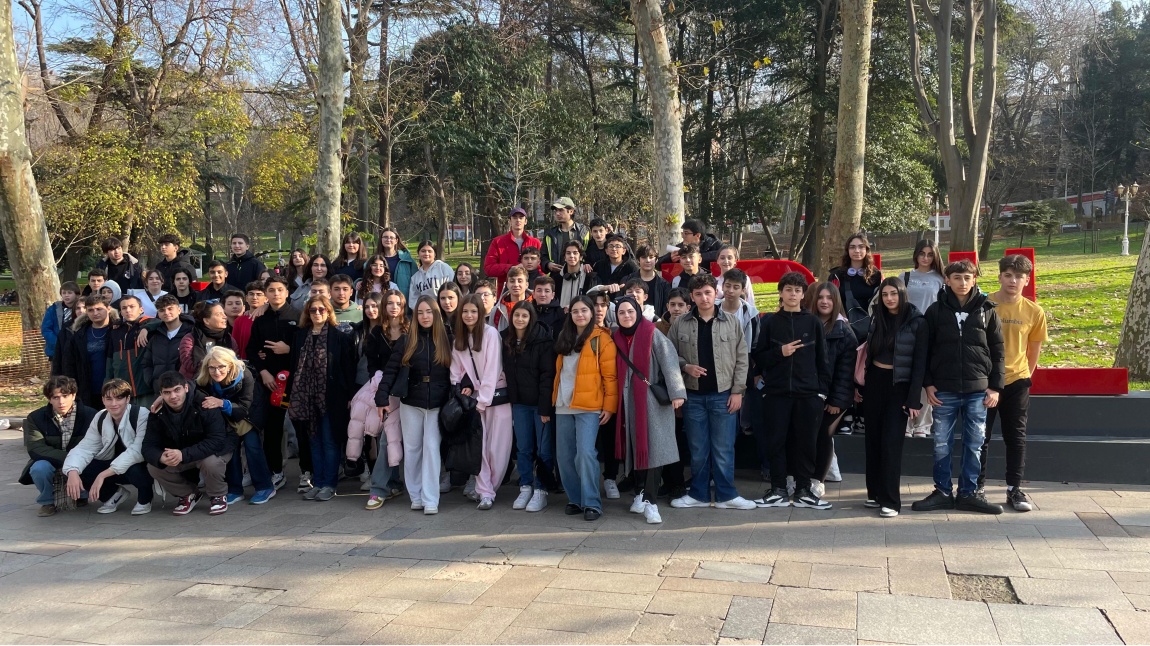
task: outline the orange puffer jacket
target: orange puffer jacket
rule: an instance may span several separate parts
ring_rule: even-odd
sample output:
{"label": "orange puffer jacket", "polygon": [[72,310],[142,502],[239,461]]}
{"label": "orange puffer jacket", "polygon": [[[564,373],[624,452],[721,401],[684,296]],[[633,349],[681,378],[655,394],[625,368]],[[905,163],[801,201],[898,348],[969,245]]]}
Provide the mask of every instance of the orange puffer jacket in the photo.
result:
{"label": "orange puffer jacket", "polygon": [[[616,359],[616,347],[609,332],[603,328],[595,328],[584,344],[580,354],[572,401],[569,408],[591,412],[608,411],[615,413],[618,409],[618,397]],[[558,356],[556,363],[556,373],[552,398],[553,403],[557,401],[563,364],[563,356]]]}

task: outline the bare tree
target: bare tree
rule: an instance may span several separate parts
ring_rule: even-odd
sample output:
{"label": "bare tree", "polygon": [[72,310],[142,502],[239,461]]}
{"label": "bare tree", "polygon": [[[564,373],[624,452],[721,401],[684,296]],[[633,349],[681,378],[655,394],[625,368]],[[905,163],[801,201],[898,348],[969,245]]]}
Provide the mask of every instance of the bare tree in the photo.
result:
{"label": "bare tree", "polygon": [[334,255],[340,248],[341,184],[341,167],[340,158],[342,138],[344,99],[343,75],[347,68],[342,38],[341,7],[338,0],[319,0],[316,26],[319,57],[319,67],[317,77],[317,95],[320,111],[320,121],[318,143],[319,153],[315,183],[317,226],[317,247],[320,253]]}
{"label": "bare tree", "polygon": [[[23,77],[16,56],[11,2],[0,2],[0,224],[20,300],[21,322],[25,330],[36,330],[47,308],[56,298],[59,288],[59,279],[32,168],[32,156],[25,134]],[[29,344],[24,344],[22,352],[29,352]]]}
{"label": "bare tree", "polygon": [[659,245],[673,243],[680,239],[680,228],[685,216],[682,144],[682,109],[678,92],[678,70],[670,55],[666,29],[659,0],[631,0],[631,16],[635,26],[652,112],[655,165],[653,181],[654,228]]}
{"label": "bare tree", "polygon": [[[936,141],[946,176],[952,229],[951,250],[972,251],[976,249],[979,218],[988,161],[988,153],[997,80],[998,31],[997,16],[997,0],[938,0],[937,9],[932,8],[930,0],[905,0],[910,31],[911,71],[921,120]],[[937,94],[929,98],[922,73],[921,41],[918,29],[918,8],[934,35]],[[961,38],[960,86],[957,95],[954,86],[954,43],[956,35]],[[976,48],[981,24],[981,59]],[[976,72],[980,72],[980,83],[975,80]]]}
{"label": "bare tree", "polygon": [[864,201],[864,167],[866,143],[866,129],[873,4],[872,0],[843,0],[840,9],[843,35],[835,167],[835,197],[823,251],[823,266],[815,268],[815,273],[821,275],[823,270],[838,266],[840,249],[850,235],[860,228]]}

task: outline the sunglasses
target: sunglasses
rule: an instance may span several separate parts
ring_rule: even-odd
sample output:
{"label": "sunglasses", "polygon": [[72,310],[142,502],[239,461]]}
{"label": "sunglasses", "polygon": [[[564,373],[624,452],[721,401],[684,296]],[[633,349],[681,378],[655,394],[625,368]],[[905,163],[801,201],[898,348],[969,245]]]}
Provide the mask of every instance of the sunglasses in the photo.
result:
{"label": "sunglasses", "polygon": [[324,307],[311,307],[313,308],[309,308],[309,312],[312,313],[316,313],[321,314],[326,313],[327,309]]}

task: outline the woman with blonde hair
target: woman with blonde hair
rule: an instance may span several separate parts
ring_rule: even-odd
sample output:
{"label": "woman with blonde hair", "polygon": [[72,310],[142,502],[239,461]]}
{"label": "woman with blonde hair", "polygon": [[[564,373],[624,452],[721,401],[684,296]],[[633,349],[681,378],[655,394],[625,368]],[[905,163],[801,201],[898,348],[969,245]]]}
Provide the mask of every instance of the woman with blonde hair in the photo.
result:
{"label": "woman with blonde hair", "polygon": [[208,349],[196,375],[195,404],[203,409],[220,409],[227,423],[239,438],[232,457],[227,466],[225,476],[228,487],[227,501],[230,506],[244,499],[243,472],[243,462],[240,458],[239,447],[243,448],[246,455],[247,469],[256,492],[251,499],[251,504],[263,504],[276,494],[271,473],[259,435],[259,430],[254,428],[249,420],[249,413],[254,398],[255,380],[251,372],[231,349],[218,345]]}

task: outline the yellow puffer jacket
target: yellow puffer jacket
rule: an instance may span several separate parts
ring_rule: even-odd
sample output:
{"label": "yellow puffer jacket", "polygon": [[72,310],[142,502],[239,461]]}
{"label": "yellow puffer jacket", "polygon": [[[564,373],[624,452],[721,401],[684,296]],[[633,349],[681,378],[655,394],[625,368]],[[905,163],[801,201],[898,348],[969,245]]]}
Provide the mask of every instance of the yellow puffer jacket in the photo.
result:
{"label": "yellow puffer jacket", "polygon": [[[618,400],[616,358],[616,347],[609,332],[603,328],[595,328],[584,344],[580,354],[572,400],[570,408],[591,412],[608,411],[614,414],[618,409]],[[557,357],[552,403],[556,402],[559,391],[559,385],[563,364],[563,356]]]}

